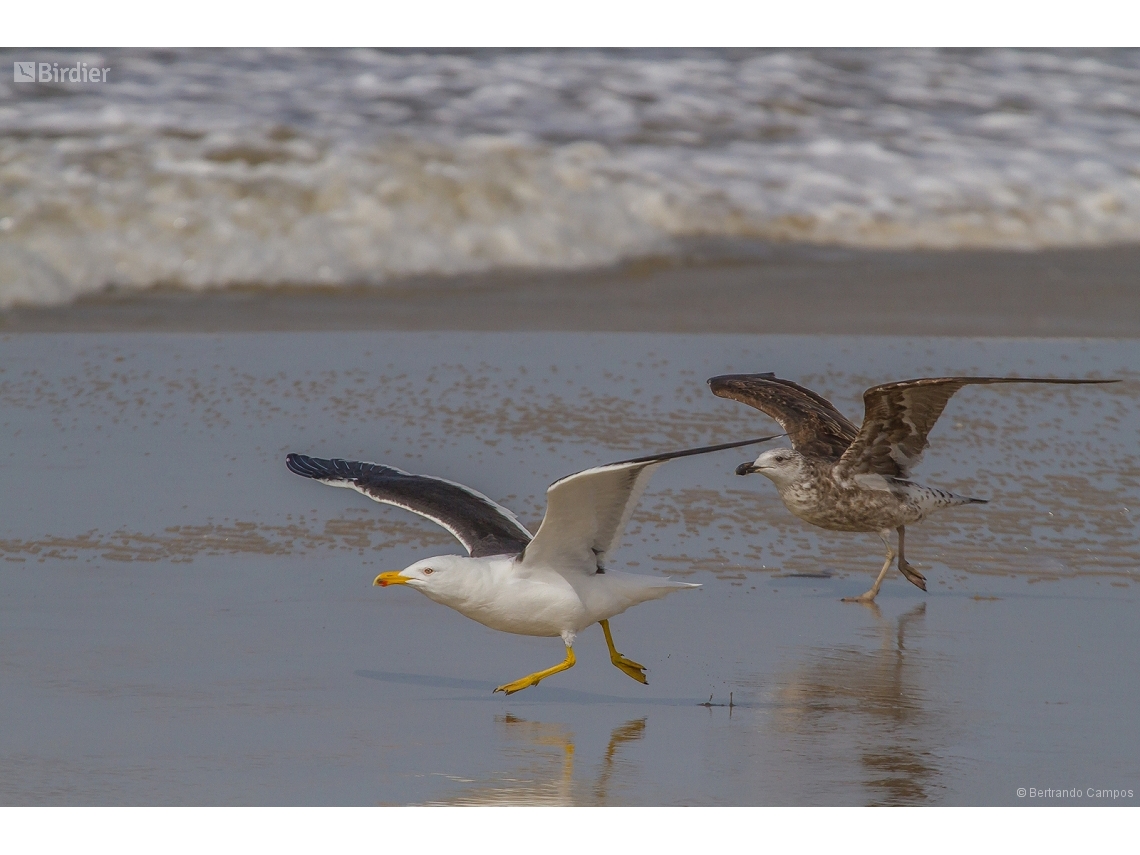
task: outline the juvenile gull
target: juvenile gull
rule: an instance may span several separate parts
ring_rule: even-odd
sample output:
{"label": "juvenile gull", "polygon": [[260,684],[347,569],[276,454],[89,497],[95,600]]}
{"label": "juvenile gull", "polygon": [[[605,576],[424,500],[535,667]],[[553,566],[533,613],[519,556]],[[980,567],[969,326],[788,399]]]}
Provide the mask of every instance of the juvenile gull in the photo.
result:
{"label": "juvenile gull", "polygon": [[764,452],[752,464],[743,464],[735,471],[740,475],[759,472],[774,482],[786,507],[799,518],[831,531],[878,532],[887,549],[886,560],[870,591],[844,601],[873,602],[896,554],[890,544],[890,529],[898,531],[898,569],[907,579],[925,592],[925,578],[904,557],[905,525],[917,523],[939,508],[986,502],[914,483],[906,479],[928,445],[927,436],[953,394],[964,386],[1012,383],[1081,384],[1117,382],[1112,380],[970,377],[921,378],[874,386],[864,393],[865,417],[858,429],[823,397],[793,382],[767,374],[718,375],[708,381],[713,394],[751,405],[779,422],[794,446]]}
{"label": "juvenile gull", "polygon": [[645,667],[621,655],[615,647],[607,620],[636,604],[699,585],[611,570],[605,566],[654,470],[668,460],[764,442],[775,437],[763,438],[636,458],[586,470],[555,481],[547,490],[547,511],[534,537],[511,512],[473,489],[440,478],[411,474],[385,465],[288,454],[286,462],[291,472],[334,486],[353,488],[372,499],[422,515],[450,531],[468,551],[469,556],[445,555],[423,559],[400,571],[381,572],[374,580],[375,586],[407,585],[493,629],[524,635],[561,637],[567,650],[564,662],[497,687],[495,692],[514,693],[574,665],[573,643],[578,632],[595,623],[601,624],[613,664],[636,681],[646,684]]}

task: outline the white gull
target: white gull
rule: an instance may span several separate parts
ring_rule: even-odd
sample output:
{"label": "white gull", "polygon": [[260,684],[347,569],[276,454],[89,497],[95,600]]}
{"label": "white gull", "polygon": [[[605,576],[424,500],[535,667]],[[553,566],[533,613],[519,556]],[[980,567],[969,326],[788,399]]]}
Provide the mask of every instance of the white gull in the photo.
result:
{"label": "white gull", "polygon": [[372,499],[422,515],[450,531],[468,551],[469,556],[447,555],[425,558],[400,571],[381,572],[374,580],[375,586],[406,585],[480,623],[497,630],[531,636],[561,637],[567,650],[564,662],[497,687],[495,692],[514,693],[574,665],[573,643],[578,632],[595,623],[601,624],[613,664],[636,681],[646,684],[645,667],[619,654],[615,647],[607,620],[637,604],[698,585],[614,570],[605,566],[654,470],[668,460],[763,442],[774,437],[763,438],[648,456],[593,468],[560,479],[547,488],[547,510],[537,533],[533,537],[512,512],[472,489],[441,478],[412,474],[381,464],[287,455],[287,467],[293,472],[329,485],[355,489]]}

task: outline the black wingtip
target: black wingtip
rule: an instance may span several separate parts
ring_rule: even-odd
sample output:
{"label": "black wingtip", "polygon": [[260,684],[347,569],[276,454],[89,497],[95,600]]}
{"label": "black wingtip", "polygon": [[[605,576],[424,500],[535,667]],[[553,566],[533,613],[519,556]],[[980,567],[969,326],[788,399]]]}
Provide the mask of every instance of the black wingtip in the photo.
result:
{"label": "black wingtip", "polygon": [[714,391],[718,388],[722,388],[727,384],[736,381],[746,381],[758,378],[771,379],[776,379],[775,372],[758,372],[760,373],[740,374],[731,374],[719,375],[709,378],[706,382]]}
{"label": "black wingtip", "polygon": [[753,372],[749,373],[741,373],[717,375],[705,381],[711,384],[715,381],[724,381],[736,379],[745,379],[758,377],[769,378],[773,378],[776,376],[774,372]]}
{"label": "black wingtip", "polygon": [[328,461],[322,461],[301,454],[291,453],[286,456],[286,466],[293,473],[303,477],[312,478],[330,477],[330,473],[327,467]]}
{"label": "black wingtip", "polygon": [[663,453],[614,462],[608,465],[622,465],[626,464],[662,462],[674,459],[741,447],[765,442],[785,436],[787,434],[777,434],[747,440]]}

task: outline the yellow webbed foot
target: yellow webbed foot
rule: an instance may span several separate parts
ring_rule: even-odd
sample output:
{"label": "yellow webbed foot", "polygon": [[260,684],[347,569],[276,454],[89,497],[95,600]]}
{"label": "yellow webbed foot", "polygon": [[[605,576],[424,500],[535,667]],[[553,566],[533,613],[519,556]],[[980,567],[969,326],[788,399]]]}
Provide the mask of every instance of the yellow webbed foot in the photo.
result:
{"label": "yellow webbed foot", "polygon": [[547,677],[572,667],[576,661],[572,648],[567,647],[566,659],[557,665],[547,669],[529,675],[496,688],[492,693],[503,692],[508,695],[529,687],[534,686]]}
{"label": "yellow webbed foot", "polygon": [[612,636],[607,619],[598,622],[603,630],[610,654],[611,662],[626,674],[640,683],[647,685],[647,679],[644,673],[646,667],[629,659],[618,652],[613,642]]}
{"label": "yellow webbed foot", "polygon": [[507,696],[521,690],[538,684],[541,679],[537,674],[533,674],[500,686],[494,689],[493,693],[504,692]]}
{"label": "yellow webbed foot", "polygon": [[645,666],[639,664],[619,654],[615,657],[611,657],[611,662],[626,674],[635,680],[643,684],[647,684],[647,679],[645,675]]}

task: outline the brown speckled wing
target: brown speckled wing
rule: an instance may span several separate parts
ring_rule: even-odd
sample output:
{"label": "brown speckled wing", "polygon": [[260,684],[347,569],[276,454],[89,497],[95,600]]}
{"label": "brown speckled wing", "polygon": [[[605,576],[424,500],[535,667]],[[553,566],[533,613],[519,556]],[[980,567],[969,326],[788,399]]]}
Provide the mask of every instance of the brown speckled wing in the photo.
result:
{"label": "brown speckled wing", "polygon": [[778,422],[790,439],[796,451],[806,456],[829,461],[838,461],[857,436],[857,429],[833,405],[821,396],[791,381],[780,379],[770,373],[756,374],[721,375],[707,380],[714,395],[741,402],[760,410]]}
{"label": "brown speckled wing", "polygon": [[839,461],[838,473],[842,476],[870,473],[891,477],[906,477],[911,467],[917,464],[928,444],[927,437],[952,395],[964,386],[1013,383],[1082,384],[1117,382],[1112,380],[972,377],[917,378],[876,386],[864,392],[865,418],[858,435]]}

